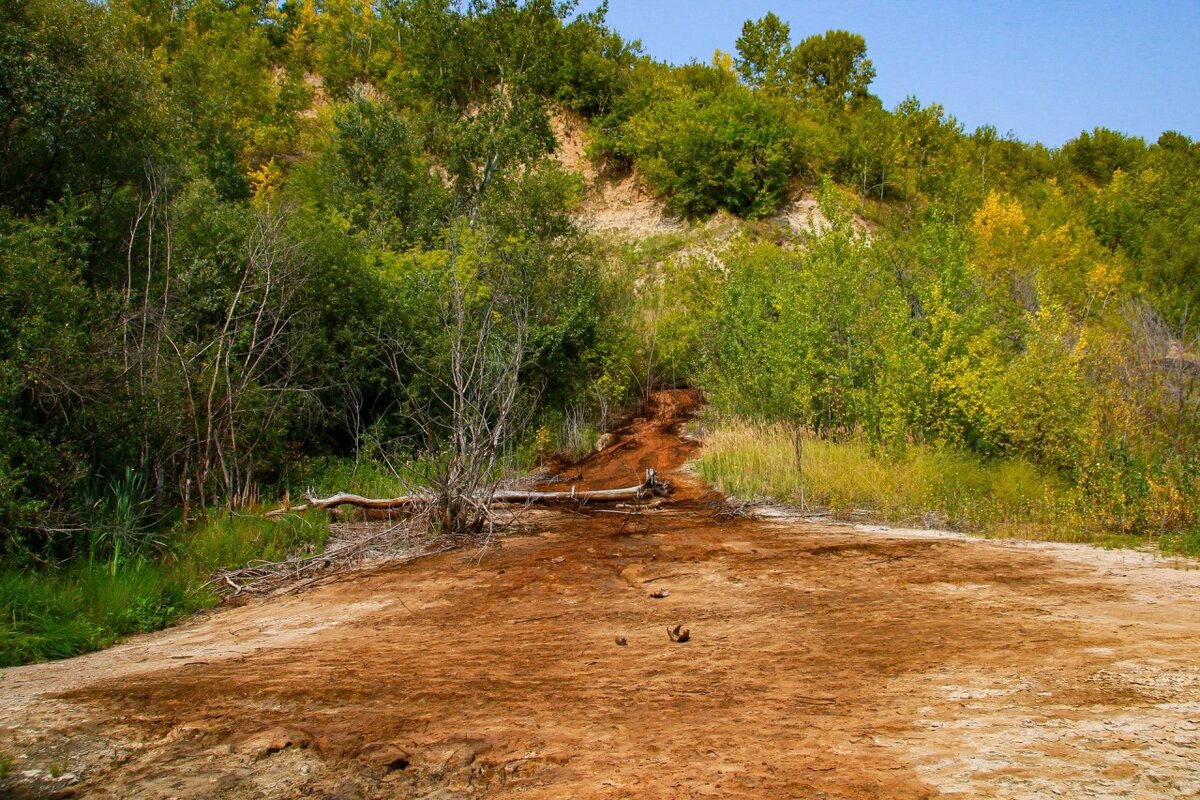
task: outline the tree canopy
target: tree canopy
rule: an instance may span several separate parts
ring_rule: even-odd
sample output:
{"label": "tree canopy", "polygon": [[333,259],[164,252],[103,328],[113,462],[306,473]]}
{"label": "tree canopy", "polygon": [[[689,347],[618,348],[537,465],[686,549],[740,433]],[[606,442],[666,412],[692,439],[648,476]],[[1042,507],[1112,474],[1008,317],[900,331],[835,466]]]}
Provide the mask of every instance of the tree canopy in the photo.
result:
{"label": "tree canopy", "polygon": [[[605,12],[550,0],[289,0],[283,3],[206,0],[2,0],[0,14],[0,523],[9,556],[46,564],[83,552],[116,480],[140,487],[137,508],[236,507],[287,485],[314,458],[437,462],[451,452],[449,379],[472,331],[494,357],[520,341],[513,435],[495,445],[517,458],[569,418],[606,417],[655,380],[706,386],[715,405],[729,412],[807,425],[831,437],[855,430],[884,450],[917,441],[1040,464],[1076,486],[1124,528],[1181,523],[1197,495],[1197,305],[1200,301],[1200,146],[1176,131],[1150,142],[1098,127],[1055,149],[1022,142],[986,126],[966,132],[949,109],[913,96],[888,109],[870,91],[876,73],[863,36],[842,30],[797,33],[774,12],[743,24],[734,53],[705,64],[666,65],[606,25]],[[591,234],[577,213],[585,198],[622,179],[637,183],[680,219],[683,240],[719,211],[739,218],[729,242],[672,253]],[[583,131],[589,163],[581,175],[554,158],[565,119]],[[820,187],[823,230],[800,236],[780,222]]]}

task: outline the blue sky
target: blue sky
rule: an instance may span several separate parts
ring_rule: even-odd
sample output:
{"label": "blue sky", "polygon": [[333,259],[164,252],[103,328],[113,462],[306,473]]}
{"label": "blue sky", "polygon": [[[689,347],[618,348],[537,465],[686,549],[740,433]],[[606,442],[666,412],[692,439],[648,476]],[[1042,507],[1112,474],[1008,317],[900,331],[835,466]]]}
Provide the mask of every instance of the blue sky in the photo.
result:
{"label": "blue sky", "polygon": [[890,3],[861,0],[777,0],[773,2],[712,0],[609,0],[608,23],[626,37],[640,39],[651,56],[671,62],[709,61],[715,48],[732,51],[743,22],[772,11],[790,24],[793,41],[836,27],[863,34],[878,74],[871,90],[890,108],[911,93],[926,103],[939,102],[969,130],[986,123],[1024,139],[1054,146],[1098,125],[1155,140],[1163,130],[1176,130],[1200,140],[1200,0],[1165,2],[1030,2],[948,2]]}

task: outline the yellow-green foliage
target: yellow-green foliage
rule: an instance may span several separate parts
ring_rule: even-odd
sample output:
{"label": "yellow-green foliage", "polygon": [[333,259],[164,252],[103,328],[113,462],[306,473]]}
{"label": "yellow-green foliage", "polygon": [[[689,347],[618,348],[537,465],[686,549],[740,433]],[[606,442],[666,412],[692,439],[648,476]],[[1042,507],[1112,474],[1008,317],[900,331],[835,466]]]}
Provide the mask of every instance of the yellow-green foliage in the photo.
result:
{"label": "yellow-green foliage", "polygon": [[1087,438],[1092,428],[1092,392],[1083,373],[1080,356],[1068,343],[1067,317],[1060,308],[1045,306],[1037,312],[1026,350],[1011,360],[1001,379],[992,384],[987,409],[994,438],[1009,450],[1027,455],[1043,463],[1068,470],[1087,446]]}
{"label": "yellow-green foliage", "polygon": [[894,522],[923,521],[931,516],[942,524],[979,530],[1006,521],[1034,521],[1034,510],[1043,506],[1047,498],[1063,494],[1067,490],[1058,478],[1019,459],[989,462],[959,451],[913,444],[890,456],[871,446],[861,434],[851,434],[839,441],[816,437],[811,431],[780,425],[757,425],[735,420],[708,434],[699,467],[700,474],[726,492],[743,498],[769,498],[833,511],[834,515],[845,516],[860,510],[873,517]]}
{"label": "yellow-green foliage", "polygon": [[[1110,525],[1083,491],[1060,478],[1021,459],[986,460],[958,450],[911,444],[898,453],[886,454],[870,446],[859,434],[836,441],[815,437],[812,432],[781,425],[759,425],[734,420],[720,426],[706,437],[705,447],[698,465],[699,474],[725,492],[746,499],[768,499],[829,511],[836,517],[884,521],[896,524],[936,525],[993,535],[1055,540],[1127,544],[1144,543],[1146,539]],[[1185,533],[1160,539],[1163,548],[1183,552],[1200,551],[1200,537]],[[797,434],[801,456],[797,462]]]}
{"label": "yellow-green foliage", "polygon": [[711,331],[714,312],[724,276],[720,263],[709,254],[693,254],[666,260],[662,263],[661,278],[647,295],[653,305],[647,309],[647,321],[654,329],[655,355],[662,373],[693,379],[699,376],[704,366],[704,344],[707,332]]}

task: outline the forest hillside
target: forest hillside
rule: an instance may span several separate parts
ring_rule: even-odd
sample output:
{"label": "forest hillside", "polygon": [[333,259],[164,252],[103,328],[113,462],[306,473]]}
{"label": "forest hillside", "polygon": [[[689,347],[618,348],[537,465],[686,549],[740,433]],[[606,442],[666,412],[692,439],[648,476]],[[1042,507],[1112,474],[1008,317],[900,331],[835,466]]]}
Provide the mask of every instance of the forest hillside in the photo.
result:
{"label": "forest hillside", "polygon": [[273,524],[256,512],[309,488],[388,496],[425,485],[444,497],[433,523],[468,536],[483,523],[460,499],[479,485],[528,471],[556,455],[582,455],[613,422],[667,385],[704,391],[702,475],[733,496],[774,498],[825,512],[1013,535],[1144,544],[1200,555],[1200,144],[1169,130],[1153,142],[1097,127],[1055,149],[960,124],[949,109],[911,97],[889,109],[870,91],[875,72],[864,38],[848,31],[795,31],[773,14],[745,22],[733,53],[715,52],[710,63],[665,64],[606,25],[604,12],[546,0],[107,0],[0,0],[0,664],[69,655],[215,602],[213,571],[324,545],[325,527],[301,516]]}

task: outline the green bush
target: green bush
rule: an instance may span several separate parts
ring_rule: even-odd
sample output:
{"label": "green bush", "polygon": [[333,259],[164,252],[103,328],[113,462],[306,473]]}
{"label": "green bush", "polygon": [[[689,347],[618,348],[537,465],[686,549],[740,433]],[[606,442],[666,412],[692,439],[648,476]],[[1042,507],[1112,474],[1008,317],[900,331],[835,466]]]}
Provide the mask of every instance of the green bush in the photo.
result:
{"label": "green bush", "polygon": [[711,78],[701,73],[704,84],[716,84],[715,88],[690,86],[676,90],[676,98],[650,105],[622,125],[623,148],[630,152],[649,185],[663,196],[674,210],[690,216],[703,216],[722,208],[746,217],[761,217],[774,211],[784,199],[789,185],[803,161],[803,143],[797,138],[794,123],[777,102],[729,81],[714,69]]}
{"label": "green bush", "polygon": [[869,241],[838,206],[833,188],[826,188],[823,207],[833,226],[821,235],[809,239],[806,251],[798,252],[768,243],[736,243],[723,256],[727,269],[720,294],[710,313],[715,323],[706,333],[712,401],[721,410],[761,420],[785,420],[824,431],[864,426],[873,433],[881,428],[890,394],[884,389],[899,380],[888,372],[895,365],[908,367],[910,360],[898,356],[905,344],[906,304],[897,286],[891,283]]}

